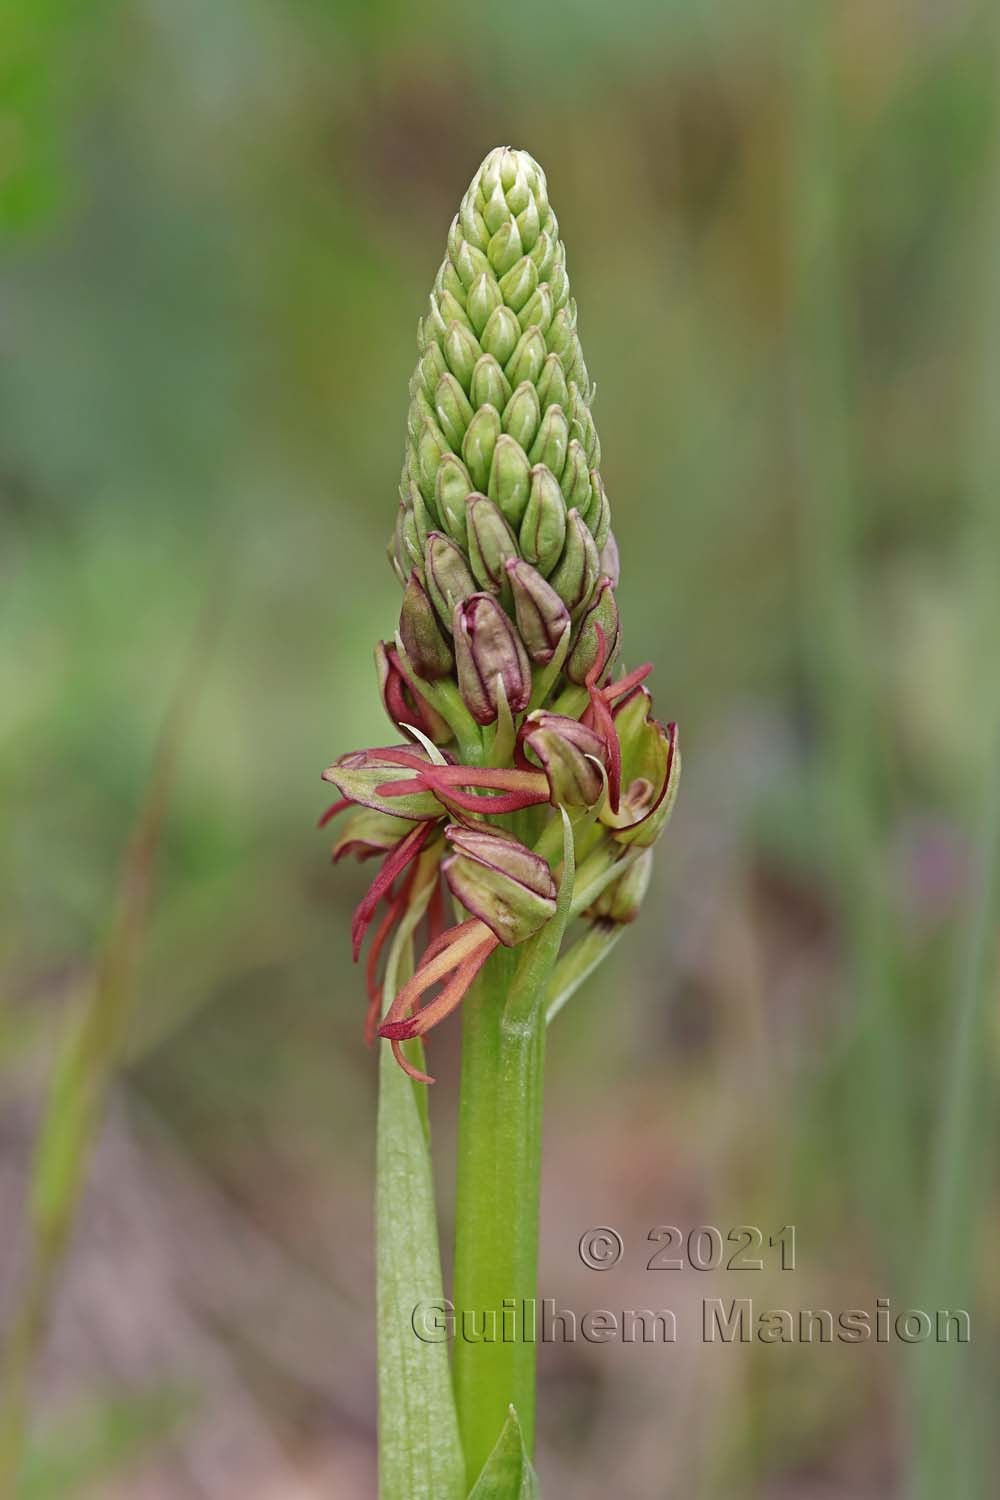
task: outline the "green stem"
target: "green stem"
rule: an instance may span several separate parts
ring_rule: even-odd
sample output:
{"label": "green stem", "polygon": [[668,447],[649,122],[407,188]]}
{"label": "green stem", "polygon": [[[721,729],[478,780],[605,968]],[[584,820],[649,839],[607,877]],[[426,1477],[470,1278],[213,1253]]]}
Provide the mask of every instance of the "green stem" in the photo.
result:
{"label": "green stem", "polygon": [[546,1021],[544,1006],[537,1002],[526,1017],[515,1020],[504,1013],[518,955],[501,949],[488,962],[476,986],[464,1002],[454,1280],[455,1328],[454,1375],[459,1422],[470,1482],[474,1481],[497,1441],[511,1403],[516,1408],[529,1454],[533,1445],[536,1353],[533,1328],[537,1275],[542,1086]]}

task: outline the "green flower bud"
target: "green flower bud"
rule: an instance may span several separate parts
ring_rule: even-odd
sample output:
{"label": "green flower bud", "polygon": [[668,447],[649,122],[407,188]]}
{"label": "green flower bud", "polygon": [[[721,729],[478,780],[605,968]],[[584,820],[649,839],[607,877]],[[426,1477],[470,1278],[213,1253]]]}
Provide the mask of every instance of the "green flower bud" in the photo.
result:
{"label": "green flower bud", "polygon": [[462,550],[452,539],[438,532],[430,532],[425,550],[424,571],[427,590],[442,623],[450,630],[455,608],[462,600],[475,593],[476,586]]}
{"label": "green flower bud", "polygon": [[486,491],[496,443],[500,433],[500,416],[491,404],[479,408],[469,424],[462,447],[462,453],[475,489],[482,492]]}
{"label": "green flower bud", "polygon": [[447,289],[439,291],[436,295],[437,309],[443,322],[447,328],[452,322],[457,322],[471,331],[472,326],[467,314],[463,305],[465,293],[456,274],[453,273],[458,296],[454,291]]}
{"label": "green flower bud", "polygon": [[447,531],[460,545],[464,545],[466,537],[466,498],[474,489],[468,472],[461,460],[453,454],[446,454],[442,459],[437,475],[435,494],[435,504],[440,521]]}
{"label": "green flower bud", "polygon": [[489,272],[485,272],[478,277],[469,290],[467,304],[469,319],[476,334],[481,338],[491,315],[503,302],[502,294],[496,281]]}
{"label": "green flower bud", "polygon": [[437,428],[437,416],[431,401],[426,397],[420,383],[416,382],[415,386],[411,393],[412,397],[408,417],[408,433],[413,443],[419,445],[420,439],[425,427]]}
{"label": "green flower bud", "polygon": [[452,233],[449,237],[449,252],[462,285],[466,290],[467,296],[470,302],[473,288],[485,279],[493,285],[493,280],[487,256],[461,237],[457,218],[453,221]]}
{"label": "green flower bud", "polygon": [[443,375],[435,393],[435,408],[441,430],[453,450],[460,450],[466,429],[472,420],[473,410],[468,399],[455,377],[449,372]]}
{"label": "green flower bud", "polygon": [[518,632],[532,661],[540,666],[550,662],[570,621],[569,611],[557,593],[536,569],[521,559],[507,563],[507,570],[513,595]]}
{"label": "green flower bud", "polygon": [[[555,307],[560,310],[569,303],[569,287],[563,248],[560,244],[556,249],[553,265],[549,277]],[[574,358],[574,367],[581,362],[581,353],[579,341],[575,336],[576,314],[575,305],[571,309],[572,324],[574,332],[573,350]]]}
{"label": "green flower bud", "polygon": [[553,353],[546,358],[537,387],[538,399],[543,410],[554,404],[565,408],[569,395],[561,360],[558,355]]}
{"label": "green flower bud", "polygon": [[436,299],[433,295],[429,300],[429,307],[427,315],[418,322],[418,346],[421,352],[432,342],[441,342],[443,338],[446,328],[438,308]]}
{"label": "green flower bud", "polygon": [[538,285],[538,273],[534,263],[529,256],[524,256],[499,280],[499,289],[506,305],[516,313],[531,299]]}
{"label": "green flower bud", "polygon": [[652,850],[647,848],[642,851],[621,876],[605,889],[585,914],[586,920],[604,922],[618,926],[631,923],[636,919],[649,886],[652,873]]}
{"label": "green flower bud", "polygon": [[395,557],[405,579],[413,566],[423,567],[424,553],[412,508],[407,507],[401,501],[397,518],[395,537]]}
{"label": "green flower bud", "polygon": [[470,499],[468,509],[468,549],[473,574],[481,588],[497,595],[504,594],[509,600],[509,587],[506,570],[507,561],[518,557],[517,540],[498,507],[484,495],[474,494]]}
{"label": "green flower bud", "polygon": [[483,216],[487,229],[492,236],[510,222],[512,216],[508,207],[499,177],[487,171],[482,180],[482,189],[486,199],[483,209]]}
{"label": "green flower bud", "polygon": [[591,468],[598,468],[600,460],[599,442],[593,418],[588,405],[574,379],[569,380],[570,399],[569,417],[572,435],[580,441],[587,455]]}
{"label": "green flower bud", "polygon": [[449,368],[465,391],[469,390],[474,367],[482,351],[479,343],[469,327],[457,321],[453,321],[448,326],[444,335],[443,350]]}
{"label": "green flower bud", "polygon": [[427,422],[424,427],[419,442],[417,453],[418,460],[419,488],[425,500],[430,501],[433,497],[438,465],[445,453],[449,451],[447,442],[437,425]]}
{"label": "green flower bud", "polygon": [[585,452],[578,440],[572,439],[568,445],[566,461],[561,476],[561,486],[567,507],[575,507],[589,524],[589,510],[592,498],[590,475]]}
{"label": "green flower bud", "polygon": [[561,559],[548,580],[572,613],[576,615],[590,601],[600,570],[598,551],[591,533],[574,508],[568,512],[566,540]]}
{"label": "green flower bud", "polygon": [[534,198],[529,198],[525,207],[517,216],[517,222],[522,242],[526,250],[530,251],[537,239],[540,231],[540,215],[537,203]]}
{"label": "green flower bud", "polygon": [[472,915],[486,924],[503,945],[512,947],[532,936],[556,914],[557,889],[550,869],[545,860],[512,837],[498,831],[453,825],[446,828],[446,836],[455,852],[442,861],[442,872],[453,895]]}
{"label": "green flower bud", "polygon": [[504,410],[502,419],[504,432],[514,439],[525,451],[531,446],[541,418],[541,411],[537,391],[530,382],[526,381],[517,386]]}
{"label": "green flower bud", "polygon": [[531,257],[536,266],[540,282],[548,280],[554,261],[554,242],[550,234],[543,229],[530,252]]}
{"label": "green flower bud", "polygon": [[565,666],[565,675],[574,683],[583,684],[588,674],[602,658],[604,669],[610,664],[617,652],[620,632],[618,610],[610,580],[602,576],[593,599],[581,620]]}
{"label": "green flower bud", "polygon": [[568,305],[559,309],[546,332],[547,342],[550,349],[561,357],[564,369],[571,369],[576,348],[575,315]]}
{"label": "green flower bud", "polygon": [[417,367],[416,376],[425,398],[428,402],[433,400],[440,379],[446,372],[447,368],[442,350],[436,342],[431,342],[421,358]]}
{"label": "green flower bud", "polygon": [[500,604],[490,593],[473,593],[455,608],[452,623],[459,690],[470,712],[479,724],[485,725],[496,721],[500,701],[500,683],[510,709],[518,713],[528,705],[531,689],[531,669],[523,644]]}
{"label": "green flower bud", "polygon": [[467,194],[460,209],[458,218],[463,235],[472,246],[484,252],[489,241],[489,233],[485,221],[472,196]]}
{"label": "green flower bud", "polygon": [[522,329],[526,330],[533,325],[544,335],[553,315],[553,307],[551,290],[547,284],[541,284],[517,315]]}
{"label": "green flower bud", "polygon": [[533,464],[543,463],[555,477],[561,475],[566,461],[569,436],[569,425],[565,414],[559,406],[550,406],[543,417],[529,456]]}
{"label": "green flower bud", "polygon": [[487,490],[489,497],[497,504],[507,520],[515,529],[519,527],[528,503],[531,483],[531,466],[523,449],[513,437],[503,434],[496,441]]}
{"label": "green flower bud", "polygon": [[566,536],[566,508],[559,485],[547,468],[537,464],[531,471],[531,486],[528,503],[520,528],[519,537],[522,555],[547,577],[561,556]]}
{"label": "green flower bud", "polygon": [[538,327],[530,326],[521,336],[510,359],[505,366],[505,372],[512,385],[516,386],[522,381],[536,382],[540,375],[547,353],[545,338]]}
{"label": "green flower bud", "polygon": [[450,675],[453,665],[453,654],[440,625],[429,595],[416,569],[412,569],[404,593],[399,622],[400,635],[408,658],[419,677],[430,683]]}
{"label": "green flower bud", "polygon": [[610,528],[610,506],[599,473],[593,468],[590,473],[592,496],[587,519],[598,549],[604,549]]}
{"label": "green flower bud", "polygon": [[489,318],[483,330],[481,341],[482,350],[493,355],[502,366],[506,366],[518,343],[521,333],[520,326],[515,313],[505,306],[501,305],[496,308]]}
{"label": "green flower bud", "polygon": [[503,411],[511,395],[511,388],[497,360],[491,354],[483,354],[477,363],[473,373],[470,396],[473,407],[477,409],[484,405],[491,405],[499,412]]}
{"label": "green flower bud", "polygon": [[547,775],[552,804],[569,807],[594,807],[605,793],[604,768],[607,754],[604,741],[598,733],[573,718],[537,710],[527,717],[519,733],[519,740],[529,760],[533,759]]}
{"label": "green flower bud", "polygon": [[487,255],[491,265],[499,278],[515,265],[525,251],[516,220],[507,220],[491,238],[487,250]]}

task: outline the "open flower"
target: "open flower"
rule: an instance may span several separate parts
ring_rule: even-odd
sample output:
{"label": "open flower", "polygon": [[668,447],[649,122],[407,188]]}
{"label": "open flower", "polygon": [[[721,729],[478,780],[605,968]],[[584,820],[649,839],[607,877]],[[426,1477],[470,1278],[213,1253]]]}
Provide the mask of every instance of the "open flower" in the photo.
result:
{"label": "open flower", "polygon": [[533,759],[544,771],[550,787],[550,799],[553,805],[569,807],[593,807],[604,796],[607,783],[605,769],[608,758],[608,748],[605,739],[594,729],[571,717],[538,709],[526,717],[519,730],[515,752],[520,765],[530,769]]}
{"label": "open flower", "polygon": [[[401,1049],[400,1042],[419,1036],[450,1014],[462,1000],[488,957],[498,945],[498,939],[483,922],[473,919],[448,930],[429,946],[412,978],[399,990],[378,1030],[379,1035],[391,1041],[396,1059],[410,1076],[423,1083],[433,1083],[434,1079],[410,1063]],[[441,982],[444,986],[432,1001],[421,1007],[420,1003],[427,991]]]}
{"label": "open flower", "polygon": [[513,837],[494,829],[453,825],[445,829],[445,835],[455,851],[442,862],[442,872],[452,893],[470,913],[484,923],[502,944],[509,947],[519,944],[539,930],[555,914],[557,889],[547,862]]}

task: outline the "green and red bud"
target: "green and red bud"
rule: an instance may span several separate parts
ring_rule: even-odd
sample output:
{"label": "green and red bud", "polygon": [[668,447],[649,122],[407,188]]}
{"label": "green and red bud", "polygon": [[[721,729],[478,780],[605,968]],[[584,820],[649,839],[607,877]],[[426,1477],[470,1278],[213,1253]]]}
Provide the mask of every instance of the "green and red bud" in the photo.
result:
{"label": "green and red bud", "polygon": [[596,665],[602,671],[611,663],[617,652],[620,634],[619,614],[610,578],[602,575],[593,598],[577,628],[576,638],[571,648],[565,667],[566,676],[574,683],[582,685]]}
{"label": "green and red bud", "polygon": [[582,611],[591,598],[601,570],[597,547],[589,530],[576,509],[568,511],[566,539],[562,555],[549,580],[574,617]]}
{"label": "green and red bud", "polygon": [[376,662],[383,704],[390,719],[399,729],[411,725],[440,745],[447,743],[452,736],[451,728],[426,699],[405,672],[396,646],[379,642],[376,648]]}
{"label": "green and red bud", "polygon": [[412,569],[405,588],[399,623],[400,635],[408,658],[416,674],[427,682],[434,682],[451,675],[454,662],[453,653],[442,629],[428,593],[417,570]]}
{"label": "green and red bud", "polygon": [[463,551],[453,539],[439,532],[431,531],[428,536],[424,556],[424,573],[427,591],[443,625],[450,630],[455,608],[462,600],[475,592],[476,585]]}
{"label": "green and red bud", "polygon": [[470,913],[484,923],[504,946],[513,947],[534,935],[556,912],[557,887],[547,862],[515,839],[498,831],[451,825],[444,831],[455,852],[442,861],[442,872],[452,893]]}
{"label": "green and red bud", "polygon": [[468,504],[468,550],[473,573],[481,589],[510,598],[506,564],[518,558],[517,541],[502,513],[492,500],[481,494],[472,494]]}
{"label": "green and red bud", "polygon": [[570,622],[569,610],[550,583],[530,564],[520,559],[507,562],[507,571],[513,595],[518,632],[531,660],[540,666],[550,662]]}
{"label": "green and red bud", "polygon": [[463,700],[478,724],[487,725],[496,720],[502,695],[514,713],[525,709],[530,698],[532,682],[530,662],[519,636],[497,599],[491,594],[479,592],[471,595],[455,607],[452,624],[458,684]]}

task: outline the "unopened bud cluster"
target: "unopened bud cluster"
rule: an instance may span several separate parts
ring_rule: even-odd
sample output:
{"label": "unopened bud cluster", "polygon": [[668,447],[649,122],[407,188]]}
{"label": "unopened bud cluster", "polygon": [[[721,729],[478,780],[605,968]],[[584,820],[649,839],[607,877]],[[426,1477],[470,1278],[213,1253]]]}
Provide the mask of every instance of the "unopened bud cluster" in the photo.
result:
{"label": "unopened bud cluster", "polygon": [[419,360],[413,376],[399,510],[389,554],[405,590],[399,630],[415,672],[432,681],[453,672],[475,720],[485,725],[496,718],[495,692],[489,684],[500,672],[512,708],[534,665],[547,663],[570,626],[565,676],[581,684],[596,659],[596,638],[588,614],[596,608],[607,642],[617,640],[617,551],[610,530],[610,510],[600,473],[600,445],[590,408],[591,386],[578,335],[576,306],[569,292],[564,250],[541,168],[524,151],[502,148],[491,153],[473,179],[449,233],[447,250],[418,330]]}

